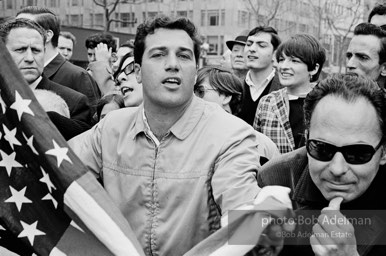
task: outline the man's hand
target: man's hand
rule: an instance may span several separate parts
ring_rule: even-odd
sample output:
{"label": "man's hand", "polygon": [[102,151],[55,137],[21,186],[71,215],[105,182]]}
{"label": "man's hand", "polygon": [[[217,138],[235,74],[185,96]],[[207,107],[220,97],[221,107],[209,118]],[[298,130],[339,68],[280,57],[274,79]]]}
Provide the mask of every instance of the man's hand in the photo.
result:
{"label": "man's hand", "polygon": [[104,61],[108,63],[112,55],[112,51],[111,47],[109,50],[107,44],[101,43],[99,43],[95,48],[95,57],[96,61]]}
{"label": "man's hand", "polygon": [[354,256],[359,255],[356,246],[356,239],[354,233],[354,227],[339,210],[340,210],[340,205],[343,200],[343,197],[336,197],[330,201],[329,206],[321,210],[321,214],[318,219],[318,223],[313,226],[313,234],[310,238],[310,243],[316,256],[336,255],[343,256],[345,255],[350,256]]}

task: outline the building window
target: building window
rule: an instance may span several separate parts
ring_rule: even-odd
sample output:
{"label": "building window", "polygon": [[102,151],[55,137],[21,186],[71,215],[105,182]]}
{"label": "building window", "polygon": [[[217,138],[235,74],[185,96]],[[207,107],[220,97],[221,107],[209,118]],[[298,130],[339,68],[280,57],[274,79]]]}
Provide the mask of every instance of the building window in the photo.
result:
{"label": "building window", "polygon": [[249,17],[248,12],[244,11],[238,11],[238,25],[240,26],[244,26],[248,24],[248,19]]}
{"label": "building window", "polygon": [[224,26],[225,24],[225,10],[221,10],[221,25]]}
{"label": "building window", "polygon": [[70,25],[75,26],[79,26],[83,24],[81,24],[82,22],[82,16],[78,15],[71,15],[70,17],[71,21]]}
{"label": "building window", "polygon": [[218,55],[218,49],[219,51],[218,42],[218,37],[216,36],[208,36],[207,39],[209,45],[209,49],[207,53],[209,55]]}
{"label": "building window", "polygon": [[296,23],[292,21],[289,21],[289,25],[288,23],[289,29],[289,33],[291,34],[295,34],[296,32]]}
{"label": "building window", "polygon": [[299,31],[302,32],[306,32],[307,29],[305,24],[300,24],[299,27]]}
{"label": "building window", "polygon": [[104,24],[103,14],[97,14],[93,15],[95,16],[95,26],[103,26]]}
{"label": "building window", "polygon": [[186,17],[187,19],[188,12],[186,11],[177,11],[177,17]]}
{"label": "building window", "polygon": [[135,13],[121,13],[120,16],[120,20],[122,21],[121,26],[122,27],[134,27]]}
{"label": "building window", "polygon": [[25,6],[36,6],[37,4],[36,5],[36,0],[27,0],[23,3],[25,3]]}
{"label": "building window", "polygon": [[218,26],[219,24],[219,10],[210,10],[212,11],[208,11],[208,25],[211,26]]}
{"label": "building window", "polygon": [[6,9],[13,9],[13,0],[7,0],[6,5]]}
{"label": "building window", "polygon": [[71,6],[78,6],[79,5],[78,0],[72,0],[71,2]]}

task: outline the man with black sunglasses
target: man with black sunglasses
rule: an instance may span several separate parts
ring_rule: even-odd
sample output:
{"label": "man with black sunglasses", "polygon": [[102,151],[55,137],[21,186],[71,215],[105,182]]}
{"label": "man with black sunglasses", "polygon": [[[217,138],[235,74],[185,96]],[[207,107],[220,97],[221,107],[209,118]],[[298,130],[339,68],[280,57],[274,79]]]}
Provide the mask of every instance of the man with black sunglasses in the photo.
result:
{"label": "man with black sunglasses", "polygon": [[[381,199],[386,193],[385,181],[386,177],[386,158],[384,144],[385,140],[386,104],[385,95],[375,82],[363,77],[351,74],[352,75],[336,75],[321,81],[306,97],[304,107],[307,138],[306,146],[268,162],[258,174],[258,182],[260,186],[275,185],[287,186],[292,190],[290,195],[297,218],[297,227],[294,233],[285,235],[286,239],[282,255],[386,255],[386,213],[386,200]],[[358,220],[369,220],[364,222]]]}

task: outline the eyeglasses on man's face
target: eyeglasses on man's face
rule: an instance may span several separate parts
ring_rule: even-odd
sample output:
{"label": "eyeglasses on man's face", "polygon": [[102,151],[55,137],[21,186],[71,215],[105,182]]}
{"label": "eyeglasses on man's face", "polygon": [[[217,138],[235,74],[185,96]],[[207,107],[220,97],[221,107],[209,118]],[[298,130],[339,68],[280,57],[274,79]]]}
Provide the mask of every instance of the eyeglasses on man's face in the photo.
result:
{"label": "eyeglasses on man's face", "polygon": [[133,73],[134,73],[134,61],[132,61],[123,68],[122,68],[118,74],[119,75],[116,75],[115,81],[118,86],[121,82],[119,77],[124,73],[127,77],[128,76]]}
{"label": "eyeglasses on man's face", "polygon": [[321,161],[326,162],[331,161],[337,152],[342,153],[347,163],[355,165],[365,164],[371,160],[373,156],[383,143],[383,140],[380,141],[378,145],[374,148],[373,146],[366,144],[357,144],[347,145],[340,147],[334,145],[329,143],[318,140],[313,139],[309,139],[306,144],[306,148],[309,155],[315,159]]}

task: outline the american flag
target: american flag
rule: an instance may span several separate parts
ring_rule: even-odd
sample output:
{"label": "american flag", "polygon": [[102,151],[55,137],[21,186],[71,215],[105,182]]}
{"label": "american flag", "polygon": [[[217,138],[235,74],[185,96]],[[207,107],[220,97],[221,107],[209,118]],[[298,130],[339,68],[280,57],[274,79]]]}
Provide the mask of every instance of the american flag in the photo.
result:
{"label": "american flag", "polygon": [[145,255],[128,223],[93,175],[87,171],[83,164],[71,150],[39,104],[18,70],[3,43],[0,41],[0,91],[0,245],[20,255]]}

